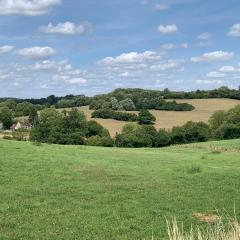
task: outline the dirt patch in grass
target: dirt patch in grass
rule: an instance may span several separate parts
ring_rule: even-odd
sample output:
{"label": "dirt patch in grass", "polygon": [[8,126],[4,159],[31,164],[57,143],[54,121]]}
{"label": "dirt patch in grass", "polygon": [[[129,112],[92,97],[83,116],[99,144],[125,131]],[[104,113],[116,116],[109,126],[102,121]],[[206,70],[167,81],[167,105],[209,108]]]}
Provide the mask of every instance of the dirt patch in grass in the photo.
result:
{"label": "dirt patch in grass", "polygon": [[202,222],[211,223],[218,221],[222,218],[221,217],[217,215],[213,214],[206,215],[201,213],[195,212],[191,215],[200,221]]}

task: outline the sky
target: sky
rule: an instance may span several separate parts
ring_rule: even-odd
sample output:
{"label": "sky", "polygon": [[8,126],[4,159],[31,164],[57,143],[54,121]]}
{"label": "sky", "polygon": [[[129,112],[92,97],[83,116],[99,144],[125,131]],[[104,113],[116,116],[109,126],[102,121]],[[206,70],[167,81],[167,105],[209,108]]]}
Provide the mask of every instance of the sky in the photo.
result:
{"label": "sky", "polygon": [[57,96],[85,94],[89,96],[109,92],[117,88],[142,88],[162,90],[166,88],[179,91],[186,91],[200,89],[213,89],[222,86],[237,88],[240,84],[240,0],[90,0],[0,0],[0,97],[36,98],[45,97],[53,94]]}

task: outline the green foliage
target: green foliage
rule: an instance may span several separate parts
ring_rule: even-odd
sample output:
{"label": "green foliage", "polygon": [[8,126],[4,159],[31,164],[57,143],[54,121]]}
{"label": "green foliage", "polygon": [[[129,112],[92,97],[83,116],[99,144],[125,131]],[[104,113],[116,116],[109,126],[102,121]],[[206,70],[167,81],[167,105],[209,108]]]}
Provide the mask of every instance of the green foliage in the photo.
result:
{"label": "green foliage", "polygon": [[97,135],[101,137],[108,136],[110,136],[109,131],[106,129],[101,125],[95,121],[91,120],[92,121],[88,121],[87,124],[88,131],[87,132],[87,137],[97,136]]}
{"label": "green foliage", "polygon": [[240,105],[239,105],[234,108],[226,112],[217,112],[211,117],[209,122],[212,135],[213,138],[218,139],[230,139],[239,138],[240,136]]}
{"label": "green foliage", "polygon": [[123,112],[111,110],[112,109],[97,109],[99,110],[95,110],[92,114],[92,118],[98,118],[109,119],[113,119],[123,121],[128,121],[133,122],[138,120],[138,116],[136,114]]}
{"label": "green foliage", "polygon": [[136,110],[136,107],[134,103],[131,98],[127,98],[119,102],[120,106],[122,106],[123,109],[127,111],[132,111]]}
{"label": "green foliage", "polygon": [[55,104],[57,108],[69,108],[85,106],[89,104],[90,103],[89,99],[90,98],[83,95],[79,95],[81,96],[66,96],[66,97],[61,99]]}
{"label": "green foliage", "polygon": [[10,129],[11,125],[12,127],[13,121],[13,114],[12,110],[7,107],[4,107],[0,109],[0,121],[3,125],[3,128],[6,129]]}
{"label": "green foliage", "polygon": [[91,137],[87,139],[86,144],[90,146],[98,146],[109,147],[113,147],[114,145],[114,140],[109,136],[103,136],[103,137],[98,135],[96,136],[91,136]]}
{"label": "green foliage", "polygon": [[34,106],[29,109],[29,114],[28,118],[29,122],[32,126],[36,125],[38,121],[38,114],[37,110]]}
{"label": "green foliage", "polygon": [[155,146],[158,147],[162,147],[167,146],[171,144],[171,133],[168,131],[164,129],[160,129],[157,134],[155,141]]}
{"label": "green foliage", "polygon": [[52,143],[66,144],[70,144],[74,145],[79,144],[79,145],[84,144],[84,138],[86,135],[88,130],[87,127],[87,123],[85,115],[81,112],[74,109],[67,113],[61,113],[53,108],[45,109],[41,112],[38,123],[36,125],[32,130],[29,138],[33,141]]}
{"label": "green foliage", "polygon": [[152,136],[141,126],[131,123],[129,123],[124,126],[121,134],[117,134],[116,136],[115,143],[117,147],[124,147],[131,148],[136,147],[134,148],[143,147],[152,147],[153,145]]}
{"label": "green foliage", "polygon": [[224,123],[227,113],[225,111],[219,110],[221,111],[217,111],[214,113],[213,114],[210,118],[209,121],[209,126],[211,130],[211,131],[215,131],[217,129]]}
{"label": "green foliage", "polygon": [[156,121],[156,119],[154,115],[150,113],[147,109],[142,109],[144,110],[140,110],[138,117],[138,120],[139,124],[153,124],[154,121]]}

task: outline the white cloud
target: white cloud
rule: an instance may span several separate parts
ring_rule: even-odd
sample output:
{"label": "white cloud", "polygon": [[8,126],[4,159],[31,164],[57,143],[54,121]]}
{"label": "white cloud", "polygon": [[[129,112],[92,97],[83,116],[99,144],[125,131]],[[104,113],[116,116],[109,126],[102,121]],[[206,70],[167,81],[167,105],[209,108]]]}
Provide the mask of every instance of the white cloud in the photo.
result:
{"label": "white cloud", "polygon": [[86,32],[91,28],[91,24],[87,22],[84,22],[78,25],[73,24],[75,23],[70,22],[66,22],[62,23],[61,22],[54,26],[52,23],[50,23],[46,26],[41,27],[40,30],[45,33],[62,34],[69,35],[78,34],[82,34]]}
{"label": "white cloud", "polygon": [[209,72],[206,76],[206,77],[211,78],[219,78],[226,77],[226,74],[224,73],[213,71],[215,72]]}
{"label": "white cloud", "polygon": [[72,79],[68,79],[67,82],[69,82],[71,84],[83,84],[87,83],[87,80],[83,78],[70,78]]}
{"label": "white cloud", "polygon": [[240,23],[236,23],[238,24],[235,24],[231,27],[229,32],[228,33],[229,36],[236,37],[240,37]]}
{"label": "white cloud", "polygon": [[154,8],[155,10],[160,11],[168,10],[169,8],[169,6],[164,4],[156,4]]}
{"label": "white cloud", "polygon": [[6,46],[1,46],[0,49],[0,54],[2,54],[10,52],[14,49],[14,46],[4,45]]}
{"label": "white cloud", "polygon": [[124,72],[119,75],[121,77],[129,77],[130,76],[129,72]]}
{"label": "white cloud", "polygon": [[206,41],[204,40],[208,40],[211,39],[212,35],[208,32],[203,32],[205,33],[201,33],[198,37],[198,39]]}
{"label": "white cloud", "polygon": [[47,58],[55,54],[57,52],[52,48],[47,46],[43,47],[35,46],[36,47],[28,48],[24,48],[18,51],[18,55],[25,58]]}
{"label": "white cloud", "polygon": [[170,25],[161,25],[158,27],[158,31],[163,34],[165,35],[170,34],[176,33],[178,30],[177,26],[174,24]]}
{"label": "white cloud", "polygon": [[240,67],[228,66],[225,66],[221,67],[219,71],[225,73],[239,73],[240,71]]}
{"label": "white cloud", "polygon": [[206,53],[199,57],[192,57],[191,60],[193,62],[199,63],[200,62],[209,62],[220,61],[224,61],[232,59],[234,57],[234,53],[232,52],[216,51],[212,52]]}
{"label": "white cloud", "polygon": [[176,69],[180,67],[185,61],[183,60],[166,60],[168,61],[157,64],[154,64],[151,66],[150,67],[151,70],[164,71],[172,69]]}
{"label": "white cloud", "polygon": [[204,80],[196,80],[196,83],[199,84],[208,84],[206,85],[211,84],[222,84],[222,81],[220,80],[212,80],[206,79]]}
{"label": "white cloud", "polygon": [[0,0],[0,15],[19,15],[36,16],[43,15],[47,13],[53,6],[61,3],[61,0]]}
{"label": "white cloud", "polygon": [[70,68],[71,70],[71,65],[69,64],[67,60],[64,60],[59,62],[47,60],[43,60],[45,61],[35,63],[34,67],[33,65],[33,70],[56,70],[60,71],[69,69]]}
{"label": "white cloud", "polygon": [[184,49],[188,48],[188,43],[175,44],[171,43],[168,43],[161,46],[164,50],[171,50],[179,48],[183,48]]}
{"label": "white cloud", "polygon": [[98,63],[101,65],[106,65],[123,64],[127,64],[131,63],[134,64],[139,63],[143,63],[147,61],[158,60],[159,60],[162,58],[161,54],[157,54],[156,52],[150,51],[146,51],[142,53],[132,52],[128,53],[124,53],[114,58],[115,57],[109,57],[105,58]]}

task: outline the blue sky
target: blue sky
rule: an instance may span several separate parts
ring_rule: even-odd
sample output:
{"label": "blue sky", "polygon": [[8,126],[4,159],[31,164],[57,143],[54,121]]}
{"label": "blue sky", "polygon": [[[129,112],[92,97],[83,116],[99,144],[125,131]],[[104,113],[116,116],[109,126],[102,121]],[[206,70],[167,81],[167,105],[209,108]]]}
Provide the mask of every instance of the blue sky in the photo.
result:
{"label": "blue sky", "polygon": [[177,90],[213,89],[224,85],[236,89],[240,84],[240,56],[239,52],[240,34],[240,0],[103,0],[0,0],[0,97],[43,97],[54,94],[59,96],[69,94],[82,94],[91,95],[108,92],[116,88],[137,87],[153,89],[162,89],[167,88]]}

